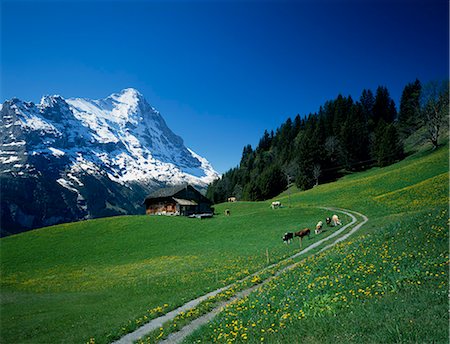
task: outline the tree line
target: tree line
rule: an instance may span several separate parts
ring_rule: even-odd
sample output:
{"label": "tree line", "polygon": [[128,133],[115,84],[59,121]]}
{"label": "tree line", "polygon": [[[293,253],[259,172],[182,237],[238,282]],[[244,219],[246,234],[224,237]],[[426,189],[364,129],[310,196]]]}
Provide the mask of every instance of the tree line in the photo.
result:
{"label": "tree line", "polygon": [[448,82],[432,82],[422,85],[418,79],[404,87],[398,112],[395,104],[386,87],[380,85],[374,93],[369,89],[364,89],[358,100],[340,95],[321,106],[317,112],[304,116],[297,115],[293,120],[289,118],[275,131],[265,131],[255,150],[250,144],[244,147],[239,166],[231,169],[209,185],[206,196],[216,203],[224,202],[229,197],[233,196],[240,200],[265,200],[276,196],[293,183],[300,189],[305,190],[321,183],[334,180],[348,172],[359,171],[375,166],[386,166],[404,158],[404,141],[419,130],[423,131],[435,149],[438,145],[440,135],[448,120]]}

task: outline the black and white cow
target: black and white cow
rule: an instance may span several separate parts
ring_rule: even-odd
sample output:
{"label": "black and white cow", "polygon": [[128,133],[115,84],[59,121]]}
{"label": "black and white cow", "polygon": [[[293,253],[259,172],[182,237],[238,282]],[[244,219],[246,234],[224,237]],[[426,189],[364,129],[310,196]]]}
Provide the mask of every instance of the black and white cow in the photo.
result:
{"label": "black and white cow", "polygon": [[284,243],[289,244],[290,244],[290,243],[294,236],[294,234],[290,232],[286,232],[282,238]]}

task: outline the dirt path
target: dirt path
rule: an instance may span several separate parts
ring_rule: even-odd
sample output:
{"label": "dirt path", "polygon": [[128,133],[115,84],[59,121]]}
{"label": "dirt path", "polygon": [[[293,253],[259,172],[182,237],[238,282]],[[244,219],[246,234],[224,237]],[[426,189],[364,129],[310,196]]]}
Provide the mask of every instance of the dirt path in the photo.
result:
{"label": "dirt path", "polygon": [[[267,279],[261,283],[250,288],[238,292],[235,296],[228,300],[223,302],[210,312],[194,320],[190,323],[186,325],[178,331],[168,336],[168,338],[158,343],[172,344],[179,343],[198,328],[213,319],[226,305],[239,299],[243,298],[258,288],[267,283],[273,278],[286,271],[295,267],[296,263],[279,270],[274,276]],[[195,299],[172,311],[162,316],[152,320],[135,331],[130,333],[113,343],[114,344],[130,344],[154,330],[162,326],[164,323],[173,319],[181,312],[185,312],[194,307],[211,296],[213,296],[231,287],[231,285],[228,285]],[[335,208],[322,207],[323,209],[343,213],[351,217],[352,221],[325,238],[320,240],[294,255],[286,259],[292,259],[298,257],[319,246],[323,243],[337,236],[358,221],[353,213],[363,218],[363,221],[357,225],[347,233],[332,243],[324,247],[320,252],[330,248],[340,242],[346,239],[352,234],[361,228],[361,226],[367,222],[368,218],[364,215],[350,210]],[[264,270],[268,269],[279,263],[279,261],[245,278],[249,278],[260,273]]]}

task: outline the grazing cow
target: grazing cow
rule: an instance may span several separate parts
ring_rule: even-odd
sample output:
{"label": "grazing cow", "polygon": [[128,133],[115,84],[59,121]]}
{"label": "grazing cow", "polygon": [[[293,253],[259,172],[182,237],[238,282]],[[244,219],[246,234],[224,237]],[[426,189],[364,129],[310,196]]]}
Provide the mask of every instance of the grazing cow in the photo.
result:
{"label": "grazing cow", "polygon": [[228,209],[226,209],[224,213],[225,213],[226,216],[230,216],[230,210]]}
{"label": "grazing cow", "polygon": [[323,222],[321,221],[319,221],[316,225],[315,233],[316,235],[321,233],[323,226]]}
{"label": "grazing cow", "polygon": [[275,201],[271,203],[271,208],[274,209],[281,207],[281,202],[279,201]]}
{"label": "grazing cow", "polygon": [[341,223],[337,215],[333,215],[332,217],[332,221],[334,226],[341,225]]}
{"label": "grazing cow", "polygon": [[309,228],[306,228],[304,229],[294,233],[294,236],[297,237],[301,238],[301,239],[306,236],[310,237],[310,232],[311,232]]}
{"label": "grazing cow", "polygon": [[310,233],[311,233],[310,229],[306,228],[302,230],[295,233],[294,234],[295,237],[299,237],[299,242],[301,248],[302,246],[302,241],[303,237],[308,236],[309,239],[310,237]]}
{"label": "grazing cow", "polygon": [[331,219],[332,218],[328,217],[326,219],[326,223],[329,227],[331,224]]}
{"label": "grazing cow", "polygon": [[286,244],[290,244],[290,243],[294,236],[294,234],[290,232],[286,232],[282,238],[284,243]]}

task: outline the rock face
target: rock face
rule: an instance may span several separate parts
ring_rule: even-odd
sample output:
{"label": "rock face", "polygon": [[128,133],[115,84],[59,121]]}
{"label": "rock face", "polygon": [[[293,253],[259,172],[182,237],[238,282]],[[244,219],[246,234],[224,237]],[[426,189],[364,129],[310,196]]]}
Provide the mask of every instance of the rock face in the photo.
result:
{"label": "rock face", "polygon": [[0,138],[1,236],[12,234],[30,229],[69,221],[122,214],[144,214],[142,202],[149,193],[162,186],[184,184],[188,183],[202,189],[219,176],[208,161],[184,146],[183,140],[169,129],[159,112],[152,107],[136,89],[126,89],[102,100],[79,99],[65,99],[59,96],[44,96],[39,104],[25,102],[15,98],[7,101],[0,107]]}

